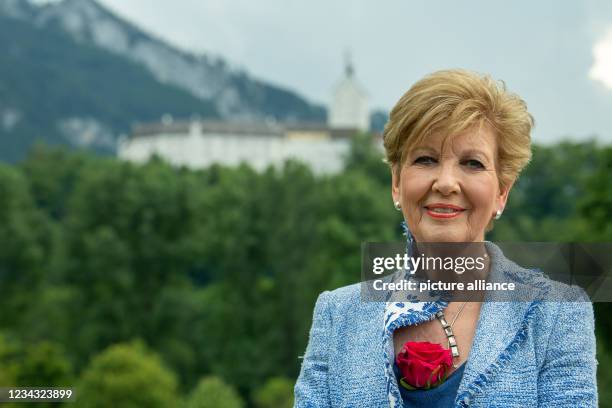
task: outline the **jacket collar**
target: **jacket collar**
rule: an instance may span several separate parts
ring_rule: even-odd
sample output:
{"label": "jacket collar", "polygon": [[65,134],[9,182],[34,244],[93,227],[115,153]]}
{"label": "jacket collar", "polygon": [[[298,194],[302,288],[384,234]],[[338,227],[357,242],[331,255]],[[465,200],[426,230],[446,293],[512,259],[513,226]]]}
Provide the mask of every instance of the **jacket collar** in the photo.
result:
{"label": "jacket collar", "polygon": [[[470,353],[458,391],[457,401],[460,406],[467,406],[476,393],[480,392],[497,372],[510,360],[517,345],[525,340],[528,327],[541,304],[541,300],[525,301],[492,301],[491,294],[487,293],[481,307],[480,315]],[[393,339],[393,330],[408,325],[415,325],[435,318],[435,313],[447,306],[447,302],[440,300],[429,302],[419,302],[411,303],[387,302],[384,311],[384,326],[382,338],[383,355],[385,362],[385,377],[387,393],[391,408],[402,407],[401,395],[393,369],[394,358]],[[518,290],[533,290],[532,278],[535,273],[525,270],[506,258],[496,245],[490,242],[485,242],[486,248],[491,258],[490,281],[502,280],[515,282]],[[541,298],[550,288],[546,285],[539,285],[537,299]]]}

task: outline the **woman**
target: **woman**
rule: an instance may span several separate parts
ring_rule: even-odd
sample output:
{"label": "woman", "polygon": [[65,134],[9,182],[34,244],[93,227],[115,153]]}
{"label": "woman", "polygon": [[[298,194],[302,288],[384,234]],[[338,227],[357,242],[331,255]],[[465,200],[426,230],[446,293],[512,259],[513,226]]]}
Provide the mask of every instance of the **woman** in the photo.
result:
{"label": "woman", "polygon": [[[432,407],[463,406],[486,407],[597,407],[594,321],[592,305],[578,288],[549,282],[539,287],[543,294],[552,290],[564,292],[564,297],[582,302],[551,302],[538,300],[519,302],[445,301],[441,299],[431,302],[367,302],[360,298],[360,284],[322,293],[317,300],[309,341],[295,389],[296,407],[396,407],[411,406]],[[384,133],[384,145],[392,176],[392,196],[395,207],[401,211],[408,227],[408,239],[418,242],[483,242],[485,233],[501,215],[514,182],[531,157],[530,134],[533,122],[524,102],[490,77],[462,70],[435,72],[417,82],[399,101],[392,111]],[[536,272],[528,271],[509,261],[494,244],[484,242],[488,256],[487,273],[508,279],[533,276]],[[428,356],[437,360],[424,362],[422,367],[436,367],[428,374],[427,387],[413,371],[419,358],[427,360]],[[452,345],[446,330],[452,330]]]}

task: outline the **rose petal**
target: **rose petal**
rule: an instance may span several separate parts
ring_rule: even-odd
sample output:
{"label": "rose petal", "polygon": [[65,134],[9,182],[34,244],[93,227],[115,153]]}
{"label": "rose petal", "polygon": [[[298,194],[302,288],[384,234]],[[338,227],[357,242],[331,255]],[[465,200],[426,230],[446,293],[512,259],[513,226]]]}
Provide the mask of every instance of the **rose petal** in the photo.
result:
{"label": "rose petal", "polygon": [[441,383],[446,376],[447,370],[452,364],[452,354],[450,350],[443,348],[440,344],[425,342],[406,342],[401,351],[396,358],[396,362],[402,373],[404,381],[414,387],[425,387],[425,389],[435,386]]}

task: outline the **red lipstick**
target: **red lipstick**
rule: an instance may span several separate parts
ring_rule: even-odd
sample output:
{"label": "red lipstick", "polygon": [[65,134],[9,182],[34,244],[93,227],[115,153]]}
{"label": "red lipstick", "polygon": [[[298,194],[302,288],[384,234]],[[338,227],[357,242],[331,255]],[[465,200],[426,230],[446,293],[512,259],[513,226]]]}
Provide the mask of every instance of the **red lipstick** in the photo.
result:
{"label": "red lipstick", "polygon": [[452,204],[439,203],[436,203],[425,206],[427,212],[432,218],[443,219],[447,219],[456,217],[460,215],[466,209]]}

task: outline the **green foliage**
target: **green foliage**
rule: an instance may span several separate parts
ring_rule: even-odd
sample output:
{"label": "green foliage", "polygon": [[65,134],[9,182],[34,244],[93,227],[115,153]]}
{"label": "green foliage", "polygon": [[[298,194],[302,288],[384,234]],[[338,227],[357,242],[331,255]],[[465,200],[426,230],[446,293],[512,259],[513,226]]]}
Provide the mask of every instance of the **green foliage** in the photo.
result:
{"label": "green foliage", "polygon": [[185,408],[242,408],[244,405],[243,401],[233,388],[218,377],[208,376],[200,380],[195,388],[188,397]]}
{"label": "green foliage", "polygon": [[22,385],[27,385],[39,387],[52,386],[71,386],[73,378],[71,365],[65,356],[64,352],[57,344],[44,341],[31,345],[25,349],[19,363],[19,368],[15,378],[16,383]]}
{"label": "green foliage", "polygon": [[597,375],[599,396],[599,406],[602,408],[612,408],[612,372],[609,368],[612,364],[612,351],[610,348],[610,339],[604,339],[599,336],[597,343],[597,358],[598,364]]}
{"label": "green foliage", "polygon": [[64,148],[52,148],[38,143],[31,148],[24,161],[20,163],[19,167],[29,182],[30,190],[37,207],[41,209],[52,218],[59,221],[63,220],[66,214],[68,202],[67,198],[73,193],[75,183],[79,179],[81,171],[86,164],[92,161],[91,157],[83,152],[71,152]]}
{"label": "green foliage", "polygon": [[390,166],[384,162],[384,151],[377,147],[375,139],[369,133],[360,133],[355,136],[348,155],[345,160],[345,167],[346,171],[356,171],[369,178],[379,182],[384,186],[390,186],[391,180]]}
{"label": "green foliage", "polygon": [[[553,146],[534,146],[532,161],[523,172],[511,191],[503,217],[496,224],[495,228],[489,235],[490,240],[523,241],[555,241],[559,242],[588,241],[593,239],[593,222],[581,214],[579,208],[585,197],[593,193],[593,189],[589,187],[593,177],[602,178],[595,175],[602,161],[599,147],[593,142],[577,143],[563,142]],[[601,186],[603,191],[610,191],[609,177],[607,177],[608,186]]]}
{"label": "green foliage", "polygon": [[44,214],[35,206],[29,191],[27,179],[17,169],[4,165],[0,165],[0,221],[0,282],[2,282],[3,296],[0,296],[0,310],[6,311],[0,314],[0,326],[5,325],[12,327],[18,326],[23,322],[21,318],[26,313],[32,298],[37,295],[45,281],[45,268],[53,250],[54,231]]}
{"label": "green foliage", "polygon": [[610,216],[612,213],[612,147],[608,147],[600,149],[595,171],[585,181],[585,186],[586,190],[583,198],[579,203],[579,212],[585,219],[589,220],[589,225],[593,226],[589,233],[587,239],[597,241],[610,241],[612,238],[612,223],[610,223]]}
{"label": "green foliage", "polygon": [[16,378],[19,374],[19,358],[21,357],[22,353],[21,345],[15,339],[10,337],[3,333],[0,333],[0,384],[7,386],[17,385]]}
{"label": "green foliage", "polygon": [[145,349],[141,343],[136,342],[127,344],[119,344],[111,347],[92,359],[91,363],[84,372],[81,380],[77,387],[77,406],[81,408],[109,407],[126,408],[146,407],[151,408],[165,408],[178,406],[179,402],[176,393],[176,380],[173,374],[163,366],[159,358]]}
{"label": "green foliage", "polygon": [[[69,387],[73,385],[74,381],[72,369],[64,351],[58,344],[45,341],[25,345],[13,336],[0,334],[0,386],[53,387]],[[45,408],[58,405],[53,403],[40,403],[31,403],[7,404],[6,407],[31,406]]]}
{"label": "green foliage", "polygon": [[294,401],[294,381],[287,378],[279,377],[269,378],[262,388],[257,390],[253,399],[257,408],[289,408],[293,407]]}
{"label": "green foliage", "polygon": [[9,107],[20,112],[21,118],[10,132],[0,128],[0,159],[14,161],[23,157],[32,143],[38,139],[51,144],[67,145],[67,140],[58,128],[57,122],[72,117],[93,118],[107,126],[112,132],[127,132],[134,121],[145,121],[158,120],[164,113],[171,113],[179,117],[188,117],[194,113],[206,117],[217,117],[218,113],[211,102],[201,100],[184,90],[158,82],[146,68],[103,49],[77,42],[55,27],[41,28],[27,22],[0,16],[0,48],[4,50],[3,57],[0,61],[0,100],[10,101]]}

